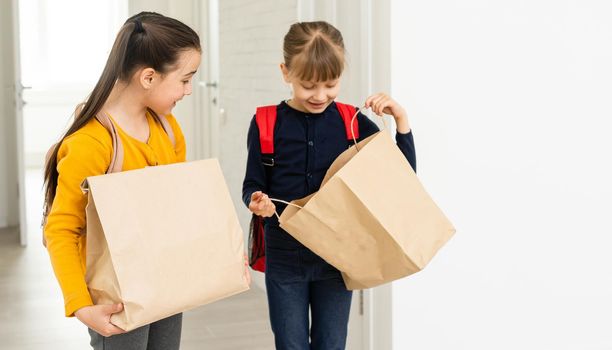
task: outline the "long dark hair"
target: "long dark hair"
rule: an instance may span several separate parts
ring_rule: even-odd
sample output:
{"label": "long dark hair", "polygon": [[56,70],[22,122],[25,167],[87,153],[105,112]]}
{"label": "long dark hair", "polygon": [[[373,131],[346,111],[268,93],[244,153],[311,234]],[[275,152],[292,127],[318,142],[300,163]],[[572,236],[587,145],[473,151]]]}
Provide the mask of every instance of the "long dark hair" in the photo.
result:
{"label": "long dark hair", "polygon": [[57,156],[59,148],[64,139],[76,132],[96,116],[106,102],[117,81],[128,82],[137,69],[144,67],[149,67],[162,74],[172,70],[182,51],[193,49],[201,51],[199,36],[193,29],[178,20],[151,12],[142,12],[129,18],[121,28],[116,38],[101,76],[86,101],[76,108],[74,120],[68,129],[53,149],[45,166],[44,178],[45,190],[45,215],[49,211],[55,196],[58,179],[57,162]]}

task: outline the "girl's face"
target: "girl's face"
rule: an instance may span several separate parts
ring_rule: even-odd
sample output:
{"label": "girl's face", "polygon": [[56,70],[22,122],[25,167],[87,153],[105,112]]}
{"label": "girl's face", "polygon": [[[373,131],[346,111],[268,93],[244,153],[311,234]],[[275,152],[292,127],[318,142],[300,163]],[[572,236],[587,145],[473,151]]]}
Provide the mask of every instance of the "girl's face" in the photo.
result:
{"label": "girl's face", "polygon": [[292,91],[292,106],[300,111],[310,113],[322,113],[335,99],[339,93],[340,83],[340,78],[326,81],[308,81],[302,80],[291,75],[284,64],[281,64],[281,68],[285,82],[291,85]]}
{"label": "girl's face", "polygon": [[146,105],[155,111],[158,115],[165,115],[170,114],[172,110],[183,97],[192,93],[192,79],[200,64],[201,58],[200,52],[194,49],[190,49],[182,52],[179,57],[175,69],[163,75],[156,73],[147,97]]}

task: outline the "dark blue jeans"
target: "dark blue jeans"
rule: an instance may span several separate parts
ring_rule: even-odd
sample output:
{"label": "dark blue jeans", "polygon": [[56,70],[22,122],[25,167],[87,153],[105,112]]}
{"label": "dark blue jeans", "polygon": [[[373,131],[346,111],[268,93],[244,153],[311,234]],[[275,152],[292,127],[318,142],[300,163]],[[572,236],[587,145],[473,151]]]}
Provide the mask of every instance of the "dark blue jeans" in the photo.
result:
{"label": "dark blue jeans", "polygon": [[[289,250],[266,247],[266,283],[271,325],[275,338],[276,350],[341,350],[345,349],[348,322],[352,295],[352,291],[348,291],[341,276],[340,272],[308,249],[302,248]],[[309,327],[309,308],[313,326]]]}

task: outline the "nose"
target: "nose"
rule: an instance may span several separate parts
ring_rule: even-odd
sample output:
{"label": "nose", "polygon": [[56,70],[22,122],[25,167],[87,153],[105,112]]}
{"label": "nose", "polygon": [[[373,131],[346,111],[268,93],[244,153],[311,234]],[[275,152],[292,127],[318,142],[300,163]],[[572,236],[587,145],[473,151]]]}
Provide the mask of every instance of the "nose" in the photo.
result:
{"label": "nose", "polygon": [[326,93],[324,89],[318,89],[315,94],[314,97],[314,99],[318,102],[322,102],[326,100]]}
{"label": "nose", "polygon": [[191,82],[187,84],[186,85],[184,91],[184,95],[191,95],[192,93],[192,86]]}

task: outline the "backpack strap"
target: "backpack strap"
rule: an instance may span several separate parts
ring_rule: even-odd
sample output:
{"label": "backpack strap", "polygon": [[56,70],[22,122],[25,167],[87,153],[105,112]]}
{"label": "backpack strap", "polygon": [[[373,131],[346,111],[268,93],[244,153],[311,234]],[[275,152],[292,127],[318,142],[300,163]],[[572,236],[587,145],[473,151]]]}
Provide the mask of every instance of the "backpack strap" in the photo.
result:
{"label": "backpack strap", "polygon": [[[101,112],[94,117],[110,133],[112,141],[112,150],[111,161],[106,171],[106,174],[118,172],[122,171],[124,152],[122,143],[115,126],[108,114]],[[45,157],[45,165],[49,161],[56,147],[60,146],[58,142],[50,147]],[[41,227],[45,226],[51,208],[45,205],[42,218]],[[43,232],[43,246],[47,247],[46,240]]]}
{"label": "backpack strap", "polygon": [[359,131],[358,120],[356,117],[352,127],[353,131],[351,131],[351,122],[353,117],[357,111],[355,107],[350,105],[337,102],[335,102],[338,110],[344,122],[347,139],[349,142],[353,142],[353,134],[355,139],[359,139]]}
{"label": "backpack strap", "polygon": [[176,147],[176,141],[173,129],[165,116],[161,117],[154,111],[150,108],[147,108],[148,112],[155,118],[157,122],[159,122],[171,141],[173,145],[173,147]]}
{"label": "backpack strap", "polygon": [[[277,117],[277,105],[270,105],[256,108],[256,123],[258,127],[262,158],[262,163],[267,166],[274,166],[274,130]],[[357,118],[353,123],[351,132],[351,121],[357,110],[354,106],[337,102],[335,102],[340,115],[342,118],[345,125],[345,129],[347,140],[352,144],[354,135],[355,139],[359,139],[359,128]]]}
{"label": "backpack strap", "polygon": [[124,152],[122,143],[115,126],[107,113],[101,112],[95,116],[96,120],[106,128],[110,134],[112,139],[112,155],[110,164],[106,172],[108,174],[122,171]]}
{"label": "backpack strap", "polygon": [[[124,155],[124,151],[121,139],[118,134],[118,131],[110,117],[104,112],[100,112],[95,117],[108,131],[110,133],[112,140],[112,153],[111,162],[106,172],[107,174],[110,173],[121,172],[122,170]],[[158,116],[153,110],[149,108],[148,111],[160,124],[172,142],[173,146],[176,146],[175,136],[172,128],[167,118]]]}
{"label": "backpack strap", "polygon": [[274,166],[274,160],[273,156],[274,152],[274,131],[277,115],[277,106],[275,105],[258,107],[256,111],[256,123],[258,127],[262,158],[263,164],[267,166]]}

